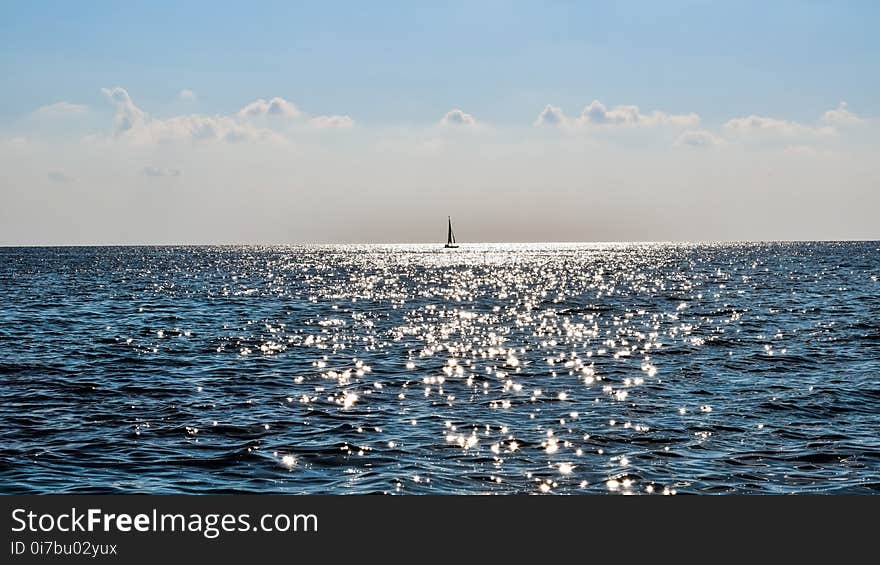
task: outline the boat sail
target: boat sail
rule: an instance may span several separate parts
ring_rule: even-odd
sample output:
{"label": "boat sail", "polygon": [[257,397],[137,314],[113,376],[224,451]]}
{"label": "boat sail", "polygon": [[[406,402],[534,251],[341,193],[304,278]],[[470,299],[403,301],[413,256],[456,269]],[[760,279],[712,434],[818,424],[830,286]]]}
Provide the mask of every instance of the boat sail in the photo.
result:
{"label": "boat sail", "polygon": [[444,248],[455,248],[460,247],[456,244],[451,222],[451,217],[448,217],[448,227],[447,242]]}

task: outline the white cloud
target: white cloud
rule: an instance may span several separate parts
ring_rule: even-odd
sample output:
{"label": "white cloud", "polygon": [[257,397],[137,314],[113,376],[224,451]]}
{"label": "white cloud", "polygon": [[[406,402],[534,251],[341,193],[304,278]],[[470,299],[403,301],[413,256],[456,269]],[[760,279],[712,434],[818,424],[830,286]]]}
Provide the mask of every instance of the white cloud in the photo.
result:
{"label": "white cloud", "polygon": [[548,104],[533,124],[537,126],[564,126],[576,128],[585,127],[626,127],[667,125],[685,127],[696,127],[701,120],[696,113],[682,114],[670,114],[659,111],[654,111],[648,114],[642,113],[639,107],[635,105],[620,105],[609,108],[598,100],[594,100],[585,107],[579,117],[573,119],[566,117],[560,108]]}
{"label": "white cloud", "polygon": [[66,183],[73,182],[75,179],[69,176],[63,172],[55,170],[57,171],[50,171],[47,175],[47,177],[50,181],[58,183]]}
{"label": "white cloud", "polygon": [[64,101],[60,101],[52,104],[43,106],[34,111],[34,114],[44,117],[49,117],[54,118],[75,116],[84,114],[88,110],[88,106],[80,104],[76,104]]}
{"label": "white cloud", "polygon": [[740,134],[769,134],[781,136],[793,136],[816,135],[824,136],[837,134],[838,128],[862,124],[864,120],[848,110],[846,102],[841,102],[838,108],[825,112],[819,121],[815,124],[809,124],[757,115],[753,115],[731,119],[723,125],[724,129],[731,133]]}
{"label": "white cloud", "polygon": [[703,147],[708,147],[720,145],[725,143],[724,139],[717,136],[707,130],[687,130],[678,137],[675,144],[680,146]]}
{"label": "white cloud", "polygon": [[589,105],[585,107],[578,121],[578,125],[623,126],[649,126],[660,125],[695,126],[699,124],[700,118],[696,113],[683,114],[669,114],[655,110],[649,114],[643,114],[637,105],[619,105],[609,109],[598,100],[593,100]]}
{"label": "white cloud", "polygon": [[171,168],[161,168],[152,166],[148,166],[143,168],[141,172],[143,175],[154,178],[167,177],[176,177],[180,175],[180,170]]}
{"label": "white cloud", "polygon": [[794,122],[761,116],[756,115],[752,115],[747,117],[734,118],[725,123],[723,127],[730,132],[742,134],[761,132],[772,133],[786,135],[792,135],[802,128],[801,124]]}
{"label": "white cloud", "polygon": [[865,121],[855,114],[849,111],[847,103],[845,101],[841,101],[838,108],[825,112],[822,117],[823,122],[832,126],[851,126],[863,124]]}
{"label": "white cloud", "polygon": [[349,115],[330,115],[328,116],[318,116],[310,120],[309,123],[312,127],[324,129],[325,128],[350,128],[354,126],[354,121]]}
{"label": "white cloud", "polygon": [[[850,111],[846,102],[842,101],[837,108],[827,111],[814,123],[806,123],[756,115],[731,119],[723,125],[723,129],[729,133],[745,136],[766,135],[787,138],[822,137],[835,136],[848,127],[865,125],[868,121]],[[799,147],[797,144],[791,147]]]}
{"label": "white cloud", "polygon": [[[259,119],[275,117],[291,119],[300,116],[302,112],[292,103],[278,97],[267,100],[261,99],[246,106],[233,115],[222,115],[208,116],[196,114],[175,116],[163,119],[153,118],[136,106],[125,88],[102,89],[116,107],[114,133],[115,137],[142,143],[160,143],[178,140],[202,141],[215,140],[233,143],[251,140],[263,140],[284,141],[284,136],[270,128],[268,123],[262,123]],[[323,115],[310,118],[308,126],[320,129],[346,129],[354,126],[354,121],[349,115]]]}
{"label": "white cloud", "polygon": [[114,136],[139,143],[161,143],[182,140],[198,141],[211,140],[234,142],[255,139],[278,139],[277,135],[269,130],[256,127],[227,116],[182,115],[164,119],[154,119],[135,105],[129,94],[124,88],[116,87],[112,89],[101,89],[116,106],[116,114],[114,120]]}
{"label": "white cloud", "polygon": [[115,87],[111,89],[101,88],[102,92],[107,96],[116,107],[116,114],[114,120],[114,134],[118,136],[134,129],[143,127],[147,118],[146,114],[139,108],[134,103],[127,91],[121,87]]}
{"label": "white cloud", "polygon": [[241,123],[229,117],[223,116],[206,116],[194,114],[173,117],[163,120],[152,120],[146,123],[142,129],[134,131],[132,137],[135,141],[157,142],[162,143],[180,140],[203,141],[223,141],[234,143],[243,141],[278,137],[273,132]]}
{"label": "white cloud", "polygon": [[197,98],[195,92],[189,89],[182,89],[178,94],[178,98],[182,100],[191,101],[195,101]]}
{"label": "white cloud", "polygon": [[299,109],[292,103],[280,97],[275,97],[268,101],[261,99],[247,105],[238,112],[238,115],[243,118],[274,117],[290,119],[298,117],[300,113]]}
{"label": "white cloud", "polygon": [[227,116],[206,116],[194,114],[174,117],[163,120],[154,120],[149,123],[145,132],[151,140],[161,142],[180,140],[191,140],[195,141],[212,140],[235,142],[272,137],[276,136],[272,132],[241,123]]}
{"label": "white cloud", "polygon": [[559,126],[564,125],[568,121],[560,108],[548,104],[545,108],[539,115],[537,119],[534,123],[535,126]]}
{"label": "white cloud", "polygon": [[440,123],[445,126],[472,126],[476,125],[476,119],[471,115],[457,108],[451,110],[445,114]]}

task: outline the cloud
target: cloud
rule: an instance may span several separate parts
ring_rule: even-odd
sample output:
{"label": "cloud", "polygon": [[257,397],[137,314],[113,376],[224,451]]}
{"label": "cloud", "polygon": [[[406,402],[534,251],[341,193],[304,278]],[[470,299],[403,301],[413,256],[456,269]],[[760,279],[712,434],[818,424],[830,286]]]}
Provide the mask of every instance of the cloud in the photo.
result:
{"label": "cloud", "polygon": [[440,122],[444,126],[474,126],[477,122],[473,116],[457,108],[451,110],[444,115]]}
{"label": "cloud", "polygon": [[146,123],[147,115],[139,108],[135,105],[128,92],[123,87],[115,87],[110,89],[106,88],[101,89],[104,94],[109,98],[116,108],[116,113],[114,119],[114,134],[118,136],[123,134],[133,129],[141,127]]}
{"label": "cloud", "polygon": [[[142,143],[161,143],[182,140],[195,142],[213,140],[235,143],[253,140],[285,141],[285,137],[259,119],[276,117],[290,119],[300,116],[302,112],[292,103],[279,97],[268,100],[260,99],[244,107],[233,115],[222,115],[208,116],[196,114],[175,116],[163,119],[153,118],[136,106],[128,92],[120,86],[112,89],[101,89],[117,108],[114,123],[114,137]],[[349,115],[319,115],[308,120],[309,127],[320,129],[345,129],[354,127],[354,120]]]}
{"label": "cloud", "polygon": [[568,121],[560,108],[548,104],[538,117],[534,123],[535,126],[558,126],[563,125]]}
{"label": "cloud", "polygon": [[74,182],[75,179],[65,174],[64,172],[55,170],[57,171],[50,171],[47,175],[47,177],[50,181],[58,183],[67,183]]}
{"label": "cloud", "polygon": [[830,135],[835,133],[834,128],[829,126],[814,126],[786,120],[756,115],[731,119],[722,126],[728,132],[741,135],[767,134],[781,136],[812,135]]}
{"label": "cloud", "polygon": [[588,127],[627,127],[668,125],[686,127],[696,127],[701,120],[696,113],[682,114],[670,114],[659,111],[654,111],[648,114],[642,113],[638,105],[618,105],[610,109],[598,100],[594,100],[585,107],[579,117],[573,119],[566,117],[560,108],[548,104],[533,124],[537,126],[563,126],[575,128]]}
{"label": "cloud", "polygon": [[145,132],[151,140],[161,142],[180,140],[205,141],[212,140],[225,141],[233,143],[242,141],[272,137],[277,137],[272,132],[241,123],[227,116],[206,116],[194,114],[174,117],[163,120],[154,120],[149,123]]}
{"label": "cloud", "polygon": [[580,125],[636,126],[652,126],[665,124],[683,126],[697,126],[701,120],[696,113],[682,114],[669,114],[659,111],[655,111],[648,114],[642,113],[637,105],[619,105],[609,109],[598,100],[593,100],[589,105],[585,107],[578,121]]}
{"label": "cloud", "polygon": [[751,116],[731,119],[723,125],[723,128],[733,133],[746,134],[744,133],[766,132],[787,135],[793,134],[803,126],[794,122],[755,115]]}
{"label": "cloud", "polygon": [[136,106],[128,92],[124,88],[117,87],[110,89],[101,89],[116,107],[116,113],[114,119],[114,137],[141,143],[161,143],[184,140],[195,141],[219,140],[233,143],[253,139],[279,139],[278,135],[266,129],[258,128],[228,116],[181,115],[165,119],[153,119],[145,112]]}
{"label": "cloud", "polygon": [[163,120],[152,120],[146,123],[141,130],[133,131],[131,138],[137,141],[165,143],[175,141],[224,141],[232,143],[251,140],[264,139],[277,136],[273,132],[244,124],[225,116],[206,116],[194,114],[173,117]]}
{"label": "cloud", "polygon": [[848,110],[847,102],[841,101],[838,108],[824,112],[821,121],[832,126],[851,126],[863,124],[865,121],[861,118]]}
{"label": "cloud", "polygon": [[689,130],[682,133],[675,141],[675,145],[681,146],[702,147],[708,147],[720,145],[725,143],[724,139],[717,136],[707,130]]}
{"label": "cloud", "polygon": [[354,121],[349,115],[330,115],[328,116],[318,116],[310,120],[309,124],[313,127],[322,129],[327,128],[350,128],[354,126]]}
{"label": "cloud", "polygon": [[176,177],[180,175],[180,169],[165,168],[161,168],[152,166],[148,166],[143,168],[141,172],[143,175],[154,178],[169,177]]}
{"label": "cloud", "polygon": [[868,122],[850,111],[846,102],[841,102],[837,107],[824,113],[816,122],[812,124],[754,115],[729,120],[723,127],[726,132],[743,136],[764,136],[790,138],[818,137],[837,136],[844,128],[863,125]]}
{"label": "cloud", "polygon": [[280,97],[275,97],[268,101],[260,99],[242,108],[237,114],[243,118],[274,117],[290,119],[298,117],[300,113],[299,109],[293,104]]}
{"label": "cloud", "polygon": [[84,114],[88,110],[88,106],[80,104],[76,104],[64,101],[60,101],[53,104],[43,106],[34,111],[34,114],[43,117],[58,118],[75,116]]}
{"label": "cloud", "polygon": [[197,100],[197,96],[196,96],[195,92],[189,89],[182,89],[178,94],[178,99],[189,101],[193,101]]}

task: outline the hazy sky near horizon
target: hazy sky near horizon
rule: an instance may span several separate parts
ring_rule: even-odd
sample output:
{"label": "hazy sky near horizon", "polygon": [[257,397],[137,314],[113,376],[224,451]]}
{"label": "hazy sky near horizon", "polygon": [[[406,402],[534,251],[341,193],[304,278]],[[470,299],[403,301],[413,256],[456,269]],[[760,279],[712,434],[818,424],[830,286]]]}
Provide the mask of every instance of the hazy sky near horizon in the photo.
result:
{"label": "hazy sky near horizon", "polygon": [[880,35],[880,4],[873,2],[723,2],[692,0],[667,2],[259,2],[19,2],[0,5],[0,201],[0,245],[47,244],[410,242],[444,241],[446,216],[452,215],[460,241],[614,241],[821,239],[880,239]]}

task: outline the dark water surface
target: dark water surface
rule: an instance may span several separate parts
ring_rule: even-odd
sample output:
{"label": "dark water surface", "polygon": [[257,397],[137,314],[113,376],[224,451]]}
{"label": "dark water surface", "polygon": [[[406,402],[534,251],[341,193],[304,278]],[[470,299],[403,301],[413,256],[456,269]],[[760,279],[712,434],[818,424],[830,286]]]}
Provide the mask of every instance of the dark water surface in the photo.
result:
{"label": "dark water surface", "polygon": [[221,493],[244,492],[315,493],[880,493],[880,242],[849,243],[464,245],[455,251],[426,246],[2,248],[0,263],[0,493]]}

